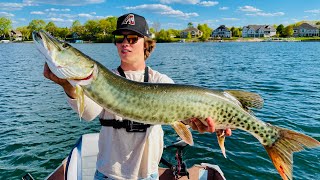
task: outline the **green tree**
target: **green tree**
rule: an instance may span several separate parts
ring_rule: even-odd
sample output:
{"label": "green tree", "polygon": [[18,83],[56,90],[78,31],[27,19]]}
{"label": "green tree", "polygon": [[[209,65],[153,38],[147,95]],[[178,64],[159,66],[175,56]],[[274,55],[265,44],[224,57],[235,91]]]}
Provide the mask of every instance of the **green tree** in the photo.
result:
{"label": "green tree", "polygon": [[45,30],[51,34],[51,35],[56,36],[57,35],[58,27],[54,24],[55,23],[51,21],[45,26]]}
{"label": "green tree", "polygon": [[241,32],[240,28],[233,27],[232,26],[230,30],[231,32],[233,37],[240,37],[241,36]]}
{"label": "green tree", "polygon": [[69,28],[65,27],[66,28],[61,28],[61,27],[57,29],[57,36],[64,40],[69,33],[70,35],[70,31]]}
{"label": "green tree", "polygon": [[192,22],[189,22],[188,24],[188,28],[190,28],[194,27]]}
{"label": "green tree", "polygon": [[150,32],[153,33],[155,33],[155,29],[154,28],[150,28]]}
{"label": "green tree", "polygon": [[0,36],[3,35],[8,35],[10,30],[12,27],[12,21],[8,18],[4,17],[0,17]]}
{"label": "green tree", "polygon": [[23,37],[23,40],[29,40],[31,37],[31,33],[30,28],[29,30],[27,26],[21,26],[23,27],[18,27],[17,30],[20,31]]}
{"label": "green tree", "polygon": [[284,28],[283,35],[283,36],[288,37],[294,36],[293,35],[293,31],[294,33],[293,28],[293,26],[292,25],[288,25],[288,26]]}
{"label": "green tree", "polygon": [[163,29],[161,29],[157,34],[156,38],[157,42],[171,42],[172,40],[168,31],[166,31]]}
{"label": "green tree", "polygon": [[280,24],[276,29],[277,36],[279,37],[283,37],[284,25]]}
{"label": "green tree", "polygon": [[320,25],[320,21],[318,21],[314,24],[319,25]]}
{"label": "green tree", "polygon": [[88,40],[96,40],[98,33],[102,32],[101,31],[101,27],[99,26],[99,22],[96,20],[89,20],[84,24],[85,30],[84,34]]}
{"label": "green tree", "polygon": [[33,20],[29,23],[28,27],[32,33],[32,31],[39,31],[41,29],[45,29],[46,24],[45,21],[36,19],[34,20]]}
{"label": "green tree", "polygon": [[210,27],[209,28],[207,24],[202,24],[204,25],[199,24],[198,27],[199,30],[202,31],[203,34],[202,35],[200,38],[200,40],[204,41],[207,40],[208,40],[208,39],[211,35],[212,29]]}
{"label": "green tree", "polygon": [[114,30],[116,30],[117,21],[117,17],[109,17],[105,20],[107,20],[108,23],[109,21],[109,25],[107,29],[106,30],[107,34],[111,34]]}
{"label": "green tree", "polygon": [[192,37],[191,33],[189,32],[188,31],[187,38],[187,39],[191,39]]}
{"label": "green tree", "polygon": [[79,20],[75,20],[72,24],[70,28],[71,33],[72,32],[75,32],[79,34],[80,35],[82,35],[84,31],[84,28],[81,24]]}
{"label": "green tree", "polygon": [[240,37],[241,36],[241,32],[239,28],[235,28],[233,32],[232,30],[232,36],[235,37]]}

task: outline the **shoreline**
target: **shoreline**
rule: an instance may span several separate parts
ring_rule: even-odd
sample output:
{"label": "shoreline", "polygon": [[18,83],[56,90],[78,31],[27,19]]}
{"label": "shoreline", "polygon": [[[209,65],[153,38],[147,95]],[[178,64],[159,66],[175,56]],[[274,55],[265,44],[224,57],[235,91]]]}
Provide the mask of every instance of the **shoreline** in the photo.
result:
{"label": "shoreline", "polygon": [[[203,43],[210,42],[219,43],[224,42],[222,43],[229,42],[320,42],[320,38],[318,39],[311,38],[309,39],[304,39],[286,38],[280,38],[270,39],[252,38],[248,39],[242,38],[238,38],[240,39],[231,39],[211,40],[202,41],[194,39],[195,40],[190,39],[192,40],[179,41],[163,42],[156,42],[159,43]],[[112,42],[98,42],[88,41],[84,41],[81,43],[69,43],[72,44],[89,44],[96,43],[94,44],[101,43],[114,43]],[[33,41],[11,41],[4,43],[5,42],[0,43],[0,44],[17,43],[33,43]]]}

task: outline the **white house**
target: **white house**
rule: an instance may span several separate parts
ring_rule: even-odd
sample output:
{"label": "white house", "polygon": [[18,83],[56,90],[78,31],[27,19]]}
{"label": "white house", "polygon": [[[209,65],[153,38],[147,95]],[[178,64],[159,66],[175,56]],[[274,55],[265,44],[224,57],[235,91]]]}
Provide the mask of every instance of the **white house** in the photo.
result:
{"label": "white house", "polygon": [[19,31],[11,30],[10,33],[10,35],[12,39],[12,41],[22,41],[23,37],[21,32]]}
{"label": "white house", "polygon": [[226,38],[231,38],[232,36],[232,32],[224,25],[222,25],[220,26],[211,33],[211,37],[216,38],[218,37],[223,38],[221,37]]}
{"label": "white house", "polygon": [[302,23],[301,25],[293,28],[294,33],[293,34],[294,37],[308,37],[319,36],[319,30],[318,28],[307,23]]}
{"label": "white house", "polygon": [[273,26],[269,25],[247,25],[249,26],[244,26],[242,32],[242,37],[271,37],[276,35],[276,30]]}

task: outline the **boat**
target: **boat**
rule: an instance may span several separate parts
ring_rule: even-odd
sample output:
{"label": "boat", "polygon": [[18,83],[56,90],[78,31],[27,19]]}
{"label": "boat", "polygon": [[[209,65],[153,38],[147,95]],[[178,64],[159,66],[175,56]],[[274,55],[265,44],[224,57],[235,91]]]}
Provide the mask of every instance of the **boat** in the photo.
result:
{"label": "boat", "polygon": [[[92,180],[94,176],[96,169],[96,160],[98,152],[98,145],[99,133],[91,133],[89,134],[85,134],[81,136],[72,149],[70,153],[52,173],[45,178],[47,180],[63,180],[67,179],[76,180]],[[188,145],[181,140],[177,142],[165,147],[164,149],[172,148],[176,148],[180,158],[176,158],[180,161],[175,165],[172,164],[163,159],[161,162],[169,167],[159,167],[159,179],[162,180],[174,179],[185,180],[189,179],[194,180],[225,180],[223,173],[219,167],[220,166],[204,163],[194,165],[190,168],[186,168],[186,164],[182,161],[182,154],[183,148]],[[28,176],[32,177],[29,173]]]}
{"label": "boat", "polygon": [[10,40],[0,40],[0,43],[10,43]]}

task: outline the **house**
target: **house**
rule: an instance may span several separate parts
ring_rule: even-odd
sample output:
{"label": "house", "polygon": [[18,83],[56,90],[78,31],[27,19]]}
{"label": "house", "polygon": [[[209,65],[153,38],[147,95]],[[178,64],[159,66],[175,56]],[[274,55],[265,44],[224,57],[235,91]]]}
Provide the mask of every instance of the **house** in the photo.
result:
{"label": "house", "polygon": [[184,30],[182,30],[180,34],[181,38],[187,38],[189,33],[190,33],[192,38],[197,37],[201,37],[203,34],[203,32],[199,30],[198,29],[193,27],[190,27]]}
{"label": "house", "polygon": [[66,36],[65,41],[71,43],[83,43],[83,39],[82,41],[80,36],[77,32],[73,32],[72,34]]}
{"label": "house", "polygon": [[276,30],[273,26],[269,25],[247,25],[249,26],[244,26],[242,30],[242,37],[258,37],[256,38],[263,37],[271,37],[276,35]]}
{"label": "house", "polygon": [[220,26],[211,33],[211,37],[215,38],[219,37],[217,38],[231,38],[232,36],[232,32],[224,25],[222,25]]}
{"label": "house", "polygon": [[293,28],[294,33],[293,34],[294,37],[308,37],[319,36],[319,30],[318,28],[314,26],[309,24],[310,23],[302,23],[302,24]]}
{"label": "house", "polygon": [[23,37],[22,38],[22,33],[19,31],[11,30],[10,32],[10,36],[12,41],[22,41]]}

